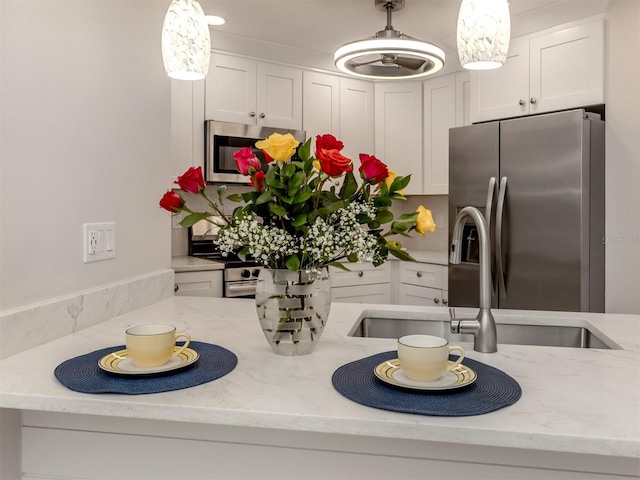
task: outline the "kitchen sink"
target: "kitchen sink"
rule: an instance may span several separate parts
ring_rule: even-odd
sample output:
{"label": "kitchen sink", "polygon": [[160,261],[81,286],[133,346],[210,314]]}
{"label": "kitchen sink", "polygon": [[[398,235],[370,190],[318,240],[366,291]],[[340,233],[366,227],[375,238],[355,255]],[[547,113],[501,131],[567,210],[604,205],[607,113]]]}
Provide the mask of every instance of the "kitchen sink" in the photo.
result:
{"label": "kitchen sink", "polygon": [[[508,344],[601,349],[623,349],[601,332],[595,332],[585,320],[571,319],[571,325],[567,325],[567,319],[552,318],[544,319],[545,324],[524,323],[521,319],[497,316],[495,311],[498,344]],[[434,314],[423,312],[364,311],[349,334],[355,337],[396,338],[411,334],[425,334],[439,336],[447,339],[451,342],[473,342],[473,336],[469,334],[451,334],[449,317],[445,314]]]}

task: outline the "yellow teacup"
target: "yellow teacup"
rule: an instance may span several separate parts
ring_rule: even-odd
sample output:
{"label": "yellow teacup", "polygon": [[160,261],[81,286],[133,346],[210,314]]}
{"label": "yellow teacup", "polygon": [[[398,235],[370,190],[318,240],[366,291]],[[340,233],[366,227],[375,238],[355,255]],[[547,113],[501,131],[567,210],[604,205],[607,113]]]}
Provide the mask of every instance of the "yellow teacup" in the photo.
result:
{"label": "yellow teacup", "polygon": [[[151,368],[161,366],[165,364],[175,355],[179,355],[190,343],[190,338],[189,334],[182,332],[176,334],[176,327],[169,325],[150,324],[132,327],[126,330],[126,347],[128,355],[135,366],[143,368]],[[185,344],[178,349],[175,349],[176,340],[181,337],[185,337]]]}
{"label": "yellow teacup", "polygon": [[[429,382],[438,380],[443,374],[451,370],[461,363],[465,356],[463,348],[456,346],[450,346],[447,340],[440,337],[428,335],[409,335],[400,338],[397,343],[398,356],[401,368],[406,376],[412,380],[422,382]],[[455,350],[459,351],[460,355],[458,359],[450,364],[448,362],[449,353]]]}

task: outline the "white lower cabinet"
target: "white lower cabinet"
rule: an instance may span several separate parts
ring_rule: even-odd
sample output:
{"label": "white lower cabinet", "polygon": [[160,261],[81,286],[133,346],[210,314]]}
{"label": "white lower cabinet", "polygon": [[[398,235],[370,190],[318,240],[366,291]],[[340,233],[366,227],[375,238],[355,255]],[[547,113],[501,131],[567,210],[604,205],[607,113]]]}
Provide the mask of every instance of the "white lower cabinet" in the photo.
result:
{"label": "white lower cabinet", "polygon": [[219,297],[223,297],[223,274],[221,270],[200,271],[180,272],[175,272],[175,282],[174,291],[176,296],[194,296]]}
{"label": "white lower cabinet", "polygon": [[398,281],[397,298],[395,303],[406,305],[439,306],[448,306],[448,301],[447,289],[448,281],[448,267],[436,264],[405,262],[398,262]]}
{"label": "white lower cabinet", "polygon": [[391,286],[391,263],[388,262],[378,267],[374,267],[372,263],[344,263],[350,271],[346,271],[331,267],[332,302],[338,302],[367,303],[384,304],[392,303]]}

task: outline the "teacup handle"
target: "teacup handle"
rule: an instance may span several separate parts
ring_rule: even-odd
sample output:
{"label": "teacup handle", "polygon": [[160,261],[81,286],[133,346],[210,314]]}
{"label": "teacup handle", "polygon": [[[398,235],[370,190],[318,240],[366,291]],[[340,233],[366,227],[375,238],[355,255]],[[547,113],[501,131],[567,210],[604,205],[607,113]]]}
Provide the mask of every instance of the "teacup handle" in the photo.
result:
{"label": "teacup handle", "polygon": [[172,356],[176,356],[181,354],[188,346],[190,342],[190,335],[184,332],[180,332],[175,334],[175,336],[176,342],[178,338],[183,337],[186,339],[184,345],[174,352]]}
{"label": "teacup handle", "polygon": [[447,368],[447,371],[450,371],[461,363],[465,356],[465,354],[463,348],[459,346],[449,346],[448,349],[449,349],[449,353],[456,350],[460,352],[460,354],[458,360],[456,361]]}

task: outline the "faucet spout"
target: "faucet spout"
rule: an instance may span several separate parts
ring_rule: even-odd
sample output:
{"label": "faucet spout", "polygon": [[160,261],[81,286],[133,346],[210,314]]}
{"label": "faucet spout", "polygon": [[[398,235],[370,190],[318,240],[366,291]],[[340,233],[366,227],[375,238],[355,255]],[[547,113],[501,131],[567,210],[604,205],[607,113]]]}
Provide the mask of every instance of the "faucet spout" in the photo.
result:
{"label": "faucet spout", "polygon": [[479,285],[480,295],[479,302],[480,310],[475,319],[459,320],[452,317],[451,324],[452,333],[474,334],[474,351],[489,353],[497,352],[497,339],[495,322],[491,310],[491,290],[492,286],[490,260],[491,248],[487,222],[484,217],[477,208],[469,206],[462,209],[456,217],[453,233],[450,260],[450,264],[459,264],[461,260],[461,244],[465,218],[470,217],[476,225],[479,241],[479,248],[480,278]]}

